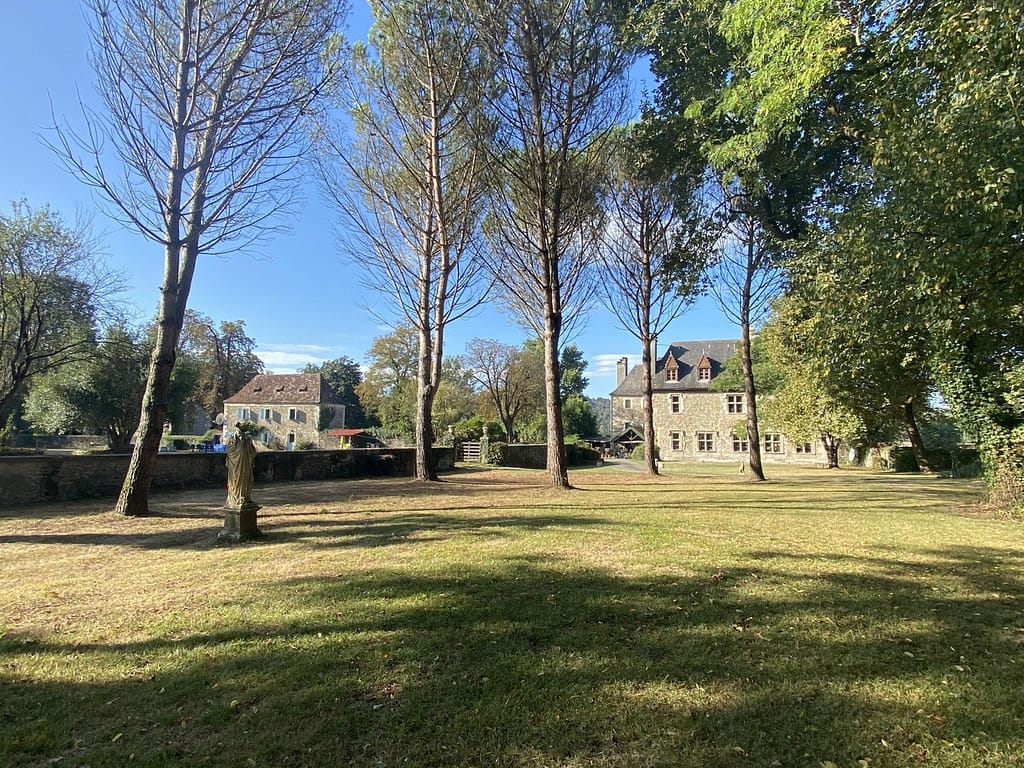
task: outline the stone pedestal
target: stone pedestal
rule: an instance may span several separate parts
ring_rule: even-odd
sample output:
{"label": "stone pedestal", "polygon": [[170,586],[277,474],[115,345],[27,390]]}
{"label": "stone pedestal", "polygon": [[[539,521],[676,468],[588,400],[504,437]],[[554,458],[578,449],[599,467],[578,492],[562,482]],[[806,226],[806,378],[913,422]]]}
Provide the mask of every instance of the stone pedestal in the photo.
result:
{"label": "stone pedestal", "polygon": [[263,535],[257,526],[257,512],[261,507],[249,499],[239,504],[235,504],[229,501],[224,506],[225,517],[224,526],[218,535],[218,542],[225,543],[232,543],[257,539]]}

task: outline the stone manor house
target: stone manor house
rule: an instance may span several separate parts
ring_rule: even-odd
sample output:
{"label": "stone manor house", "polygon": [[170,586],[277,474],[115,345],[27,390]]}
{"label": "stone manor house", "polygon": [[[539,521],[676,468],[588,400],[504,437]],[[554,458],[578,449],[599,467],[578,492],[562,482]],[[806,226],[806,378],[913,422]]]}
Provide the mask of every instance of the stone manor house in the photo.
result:
{"label": "stone manor house", "polygon": [[[749,450],[744,428],[736,428],[747,419],[745,397],[742,392],[711,392],[711,385],[738,348],[739,340],[703,341],[672,342],[661,356],[654,355],[652,380],[655,441],[661,460],[744,461]],[[611,394],[611,417],[612,441],[627,444],[642,439],[642,366],[638,365],[629,371],[627,358],[620,358],[617,367],[617,387]],[[822,446],[813,443],[795,442],[760,420],[762,460],[813,463],[824,461]]]}
{"label": "stone manor house", "polygon": [[239,392],[224,400],[224,442],[229,439],[237,422],[252,422],[260,428],[257,441],[267,448],[281,450],[293,450],[301,445],[319,448],[338,447],[338,438],[335,434],[345,425],[345,407],[340,398],[319,374],[260,374],[251,379]]}

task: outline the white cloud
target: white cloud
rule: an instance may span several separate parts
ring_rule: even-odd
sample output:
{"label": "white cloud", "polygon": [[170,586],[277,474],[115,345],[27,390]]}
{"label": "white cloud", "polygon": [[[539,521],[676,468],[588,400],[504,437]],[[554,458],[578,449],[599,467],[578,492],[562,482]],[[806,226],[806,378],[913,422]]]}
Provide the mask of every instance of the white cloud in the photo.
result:
{"label": "white cloud", "polygon": [[[590,357],[590,366],[585,372],[586,376],[592,374],[594,377],[608,376],[615,376],[617,369],[617,361],[623,357],[629,358],[629,355],[624,353],[608,353],[595,355]],[[630,361],[631,366],[639,362],[639,354],[632,356],[636,359]]]}
{"label": "white cloud", "polygon": [[256,354],[261,359],[268,370],[279,372],[292,372],[302,368],[308,364],[318,364],[332,358],[332,350],[328,347],[306,344],[266,344],[257,347]]}

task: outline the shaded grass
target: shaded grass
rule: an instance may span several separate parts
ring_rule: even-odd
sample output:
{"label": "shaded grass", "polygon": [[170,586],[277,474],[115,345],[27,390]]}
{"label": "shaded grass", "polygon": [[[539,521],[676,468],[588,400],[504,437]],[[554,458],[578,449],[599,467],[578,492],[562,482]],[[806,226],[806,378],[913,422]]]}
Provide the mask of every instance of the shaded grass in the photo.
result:
{"label": "shaded grass", "polygon": [[819,766],[1014,765],[1024,761],[1024,661],[1024,566],[1019,525],[974,511],[979,485],[928,478],[774,467],[769,483],[753,484],[719,468],[690,467],[654,480],[603,469],[574,473],[575,492],[552,492],[542,473],[465,471],[429,487],[398,479],[258,487],[264,542],[231,548],[214,547],[223,494],[188,493],[157,498],[158,517],[126,521],[93,504],[28,510],[0,522],[0,765],[174,765]]}

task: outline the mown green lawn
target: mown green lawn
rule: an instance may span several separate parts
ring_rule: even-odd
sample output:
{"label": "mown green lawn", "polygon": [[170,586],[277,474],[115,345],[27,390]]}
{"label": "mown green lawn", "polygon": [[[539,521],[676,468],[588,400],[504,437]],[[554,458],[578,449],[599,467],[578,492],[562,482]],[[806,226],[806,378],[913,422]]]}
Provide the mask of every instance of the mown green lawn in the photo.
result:
{"label": "mown green lawn", "polygon": [[264,541],[233,547],[216,547],[223,491],[157,496],[154,518],[122,520],[97,503],[6,512],[0,527],[0,765],[21,766],[766,766],[1024,766],[1024,556],[1021,524],[981,509],[979,483],[922,477],[770,467],[771,482],[752,485],[725,467],[671,467],[659,480],[606,468],[572,474],[575,491],[552,492],[539,472],[464,470],[429,488],[404,479],[257,486]]}

